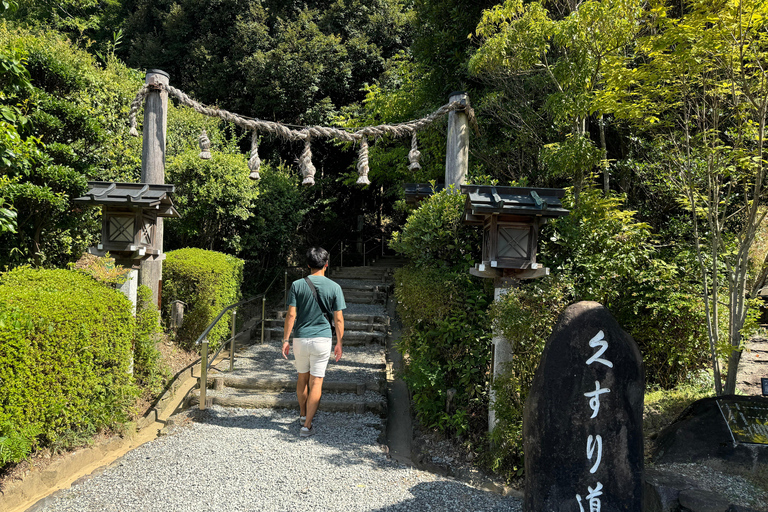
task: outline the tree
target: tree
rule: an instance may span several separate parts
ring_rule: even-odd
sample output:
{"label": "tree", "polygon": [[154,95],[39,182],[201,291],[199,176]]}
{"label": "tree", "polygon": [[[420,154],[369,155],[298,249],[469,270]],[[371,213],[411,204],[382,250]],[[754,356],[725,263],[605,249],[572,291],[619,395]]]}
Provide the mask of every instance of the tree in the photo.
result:
{"label": "tree", "polygon": [[102,69],[88,53],[75,48],[68,40],[53,32],[33,32],[6,25],[0,26],[0,42],[6,50],[0,61],[0,168],[9,179],[0,190],[2,202],[16,213],[14,231],[6,230],[0,236],[0,265],[12,265],[28,262],[38,265],[60,266],[80,256],[83,250],[94,242],[98,233],[97,212],[76,207],[72,200],[85,192],[87,179],[135,181],[139,168],[139,141],[129,139],[125,120],[130,100],[139,84],[137,75],[112,57]]}
{"label": "tree", "polygon": [[[589,171],[604,162],[606,151],[602,117],[595,102],[596,93],[600,88],[603,69],[622,52],[635,36],[640,3],[635,0],[586,1],[571,9],[570,13],[558,20],[539,2],[524,3],[520,0],[507,0],[504,4],[485,11],[475,31],[483,43],[469,62],[469,68],[474,74],[497,76],[501,80],[511,75],[541,74],[547,77],[554,90],[547,96],[545,107],[559,128],[568,132],[564,140],[544,145],[541,157],[542,163],[556,175],[573,178],[576,201]],[[588,120],[592,114],[600,118],[601,140],[600,148],[591,140],[588,128]]]}
{"label": "tree", "polygon": [[[744,331],[749,326],[750,308],[748,297],[755,294],[759,281],[748,291],[749,256],[758,228],[766,217],[765,164],[764,152],[766,114],[768,110],[768,71],[765,67],[765,58],[768,53],[768,1],[729,0],[718,3],[686,2],[682,14],[674,16],[675,8],[660,3],[652,7],[646,15],[651,34],[641,39],[635,58],[614,66],[606,76],[606,86],[599,101],[601,108],[631,121],[655,142],[660,160],[655,164],[663,176],[678,187],[681,202],[688,209],[693,227],[693,238],[706,305],[707,330],[717,393],[734,393]],[[718,357],[722,349],[729,358],[724,390],[721,384]],[[768,261],[764,261],[760,274],[768,275]],[[721,340],[721,322],[728,326]],[[727,320],[720,317],[721,309],[727,310]]]}

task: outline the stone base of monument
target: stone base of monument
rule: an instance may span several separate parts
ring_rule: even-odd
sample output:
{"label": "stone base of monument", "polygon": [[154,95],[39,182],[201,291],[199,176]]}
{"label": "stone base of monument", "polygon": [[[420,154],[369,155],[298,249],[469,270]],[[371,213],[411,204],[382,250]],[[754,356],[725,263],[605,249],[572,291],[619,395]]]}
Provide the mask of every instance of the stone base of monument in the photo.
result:
{"label": "stone base of monument", "polygon": [[660,433],[653,458],[656,467],[646,468],[644,495],[644,512],[692,511],[697,512],[768,511],[768,399],[760,397],[725,396],[699,400],[688,407],[674,423]]}

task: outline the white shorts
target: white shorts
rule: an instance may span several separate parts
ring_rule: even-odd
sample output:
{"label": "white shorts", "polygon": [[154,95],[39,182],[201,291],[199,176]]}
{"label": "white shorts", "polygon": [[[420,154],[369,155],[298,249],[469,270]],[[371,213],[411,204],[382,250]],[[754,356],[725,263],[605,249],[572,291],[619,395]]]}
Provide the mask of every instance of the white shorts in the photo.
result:
{"label": "white shorts", "polygon": [[312,376],[324,378],[325,373],[331,352],[332,338],[322,337],[315,337],[313,338],[294,338],[293,345],[296,369],[300,373],[305,373],[309,372]]}

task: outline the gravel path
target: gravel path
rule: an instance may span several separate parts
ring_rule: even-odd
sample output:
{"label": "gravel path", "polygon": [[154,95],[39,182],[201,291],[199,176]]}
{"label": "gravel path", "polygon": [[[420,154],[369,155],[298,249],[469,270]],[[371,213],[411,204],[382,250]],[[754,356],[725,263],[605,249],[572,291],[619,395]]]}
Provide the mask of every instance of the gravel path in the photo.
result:
{"label": "gravel path", "polygon": [[316,421],[316,436],[301,439],[295,413],[282,410],[225,409],[215,406],[202,414],[193,410],[185,414],[194,420],[174,428],[168,436],[157,439],[131,452],[98,475],[55,495],[35,512],[188,511],[302,511],[321,510],[351,512],[358,511],[521,511],[519,499],[477,490],[458,482],[404,466],[386,457],[376,440],[382,427],[382,419],[371,414],[357,415],[319,412]]}

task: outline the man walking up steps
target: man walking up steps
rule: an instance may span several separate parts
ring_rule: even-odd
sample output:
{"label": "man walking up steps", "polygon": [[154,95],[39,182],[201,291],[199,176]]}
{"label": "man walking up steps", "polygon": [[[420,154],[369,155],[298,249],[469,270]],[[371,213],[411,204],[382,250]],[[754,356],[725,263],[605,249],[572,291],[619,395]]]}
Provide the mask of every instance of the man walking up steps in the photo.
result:
{"label": "man walking up steps", "polygon": [[344,297],[340,286],[325,276],[329,261],[329,253],[320,247],[313,247],[307,251],[306,258],[310,273],[309,277],[294,281],[291,286],[287,303],[288,309],[285,320],[282,350],[283,357],[287,359],[290,349],[290,336],[295,327],[293,344],[295,363],[298,372],[297,389],[297,396],[300,408],[301,436],[308,437],[315,433],[312,421],[318,407],[322,392],[322,385],[331,351],[333,323],[337,340],[334,350],[335,359],[338,363],[342,356],[342,340],[344,332],[344,322],[342,310],[346,308]]}

